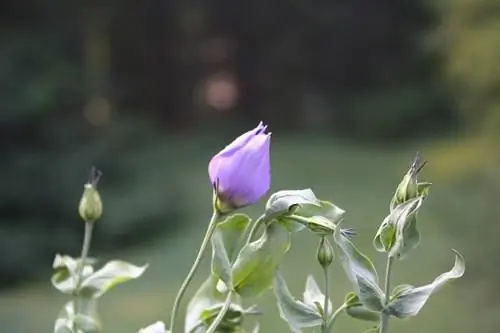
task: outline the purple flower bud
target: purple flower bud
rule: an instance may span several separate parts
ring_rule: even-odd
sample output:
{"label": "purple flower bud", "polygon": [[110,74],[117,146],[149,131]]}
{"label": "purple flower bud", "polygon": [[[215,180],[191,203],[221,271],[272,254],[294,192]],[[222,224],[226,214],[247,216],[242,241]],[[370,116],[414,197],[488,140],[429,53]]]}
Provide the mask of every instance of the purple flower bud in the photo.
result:
{"label": "purple flower bud", "polygon": [[267,127],[261,121],[256,128],[243,134],[237,138],[211,159],[208,170],[210,179],[217,192],[217,200],[216,204],[217,208],[223,212],[229,211],[241,207],[253,204],[266,194],[270,186],[270,133],[265,133]]}

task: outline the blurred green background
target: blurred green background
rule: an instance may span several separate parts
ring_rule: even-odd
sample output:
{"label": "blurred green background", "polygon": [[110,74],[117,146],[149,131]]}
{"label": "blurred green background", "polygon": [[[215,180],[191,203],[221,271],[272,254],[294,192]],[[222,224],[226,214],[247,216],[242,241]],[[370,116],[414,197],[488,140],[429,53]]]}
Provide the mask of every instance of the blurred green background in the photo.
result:
{"label": "blurred green background", "polygon": [[[462,251],[467,261],[466,275],[434,296],[418,317],[402,322],[394,320],[390,332],[496,332],[500,329],[497,255],[499,251],[500,145],[500,10],[498,0],[381,1],[357,0],[196,1],[188,0],[24,1],[0,3],[0,135],[2,190],[0,194],[0,312],[0,326],[4,332],[49,332],[64,300],[50,285],[51,265],[55,253],[79,254],[84,229],[76,208],[91,164],[105,172],[100,187],[106,213],[96,228],[90,255],[103,259],[118,258],[150,266],[143,278],[116,288],[101,301],[101,316],[107,333],[132,332],[158,319],[168,320],[173,298],[195,255],[210,214],[211,189],[206,175],[209,158],[237,135],[263,120],[273,132],[272,152],[273,190],[312,187],[319,197],[330,200],[347,211],[346,223],[360,231],[356,242],[382,269],[383,257],[372,249],[371,238],[387,213],[392,194],[417,149],[429,162],[421,176],[434,184],[419,221],[424,238],[418,252],[395,268],[395,281],[422,285],[453,265],[452,247]],[[302,292],[307,272],[319,273],[314,257],[316,239],[304,232],[296,235],[282,268],[296,297]],[[259,301],[267,314],[259,319],[263,332],[286,332],[270,291]],[[340,303],[349,286],[338,264],[332,283],[334,302]],[[343,317],[339,320],[340,332],[361,332],[369,325]],[[209,266],[206,259],[195,281],[201,283]],[[263,204],[248,210],[257,215]]]}

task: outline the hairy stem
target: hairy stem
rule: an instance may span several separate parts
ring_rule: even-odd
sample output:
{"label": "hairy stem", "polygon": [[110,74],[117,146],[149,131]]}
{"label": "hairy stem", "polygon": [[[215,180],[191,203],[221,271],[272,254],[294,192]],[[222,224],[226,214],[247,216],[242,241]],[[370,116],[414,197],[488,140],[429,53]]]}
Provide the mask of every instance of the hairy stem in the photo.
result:
{"label": "hairy stem", "polygon": [[[389,256],[387,260],[385,274],[385,280],[384,289],[385,295],[384,306],[385,308],[388,304],[390,300],[391,275],[393,261],[394,259],[393,257]],[[389,319],[389,314],[385,311],[384,310],[381,314],[380,321],[380,327],[379,332],[382,333],[388,333]]]}
{"label": "hairy stem", "polygon": [[210,220],[209,225],[206,232],[199,250],[194,262],[191,268],[181,286],[175,299],[171,313],[170,322],[170,329],[172,333],[175,333],[175,321],[178,313],[178,309],[181,301],[190,283],[191,282],[202,259],[206,249],[215,230],[219,217],[219,215],[215,209]]}
{"label": "hairy stem", "polygon": [[213,333],[215,332],[222,321],[229,308],[231,304],[232,298],[234,291],[230,290],[227,295],[223,306],[218,314],[212,323],[206,331],[206,333]]}

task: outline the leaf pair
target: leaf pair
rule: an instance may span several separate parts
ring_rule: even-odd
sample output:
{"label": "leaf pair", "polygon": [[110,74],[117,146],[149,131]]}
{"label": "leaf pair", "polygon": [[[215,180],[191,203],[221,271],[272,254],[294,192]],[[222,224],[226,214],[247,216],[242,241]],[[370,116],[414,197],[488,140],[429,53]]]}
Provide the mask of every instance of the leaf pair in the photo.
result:
{"label": "leaf pair", "polygon": [[396,206],[384,220],[380,226],[375,236],[373,243],[377,251],[382,252],[388,252],[390,257],[395,257],[401,259],[405,258],[409,253],[417,247],[420,241],[420,234],[417,227],[417,214],[424,200],[424,196],[420,196],[409,200]]}
{"label": "leaf pair", "polygon": [[100,269],[95,272],[92,266],[93,260],[86,262],[83,267],[80,286],[76,286],[77,277],[76,277],[79,260],[66,255],[61,255],[57,254],[54,261],[53,266],[55,270],[51,280],[55,288],[66,294],[75,294],[93,298],[98,298],[115,286],[130,280],[140,277],[144,272],[148,265],[140,267],[123,261],[117,260],[108,262]]}
{"label": "leaf pair", "polygon": [[448,282],[454,279],[460,278],[465,273],[465,263],[461,254],[453,249],[455,256],[455,263],[451,270],[440,275],[432,282],[426,285],[418,287],[414,287],[409,285],[404,285],[396,287],[393,292],[388,308],[390,314],[398,318],[407,318],[412,316],[416,316],[426,303],[430,296],[439,290]]}
{"label": "leaf pair", "polygon": [[[303,190],[289,190],[279,191],[273,194],[267,202],[265,216],[267,220],[276,219],[285,226],[292,232],[298,232],[307,227],[313,233],[321,236],[333,234],[337,223],[343,219],[345,211],[333,204],[327,201],[319,200],[315,195],[311,189],[305,189]],[[352,232],[350,229],[345,232]]]}
{"label": "leaf pair", "polygon": [[54,260],[53,267],[55,271],[51,279],[53,285],[57,289],[64,293],[73,295],[75,299],[65,304],[55,323],[54,333],[69,333],[74,332],[74,328],[77,328],[79,332],[92,333],[101,332],[101,325],[96,313],[97,300],[105,293],[117,285],[132,279],[136,279],[142,275],[147,267],[147,265],[141,267],[119,260],[109,262],[96,272],[93,267],[95,260],[87,259],[83,266],[80,277],[78,278],[80,261],[69,256],[57,254]]}

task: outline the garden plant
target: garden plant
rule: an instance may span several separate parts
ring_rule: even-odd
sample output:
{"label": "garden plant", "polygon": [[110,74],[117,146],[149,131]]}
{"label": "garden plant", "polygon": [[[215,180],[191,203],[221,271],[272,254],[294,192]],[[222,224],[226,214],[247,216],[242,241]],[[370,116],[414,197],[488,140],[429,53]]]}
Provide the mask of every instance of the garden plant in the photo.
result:
{"label": "garden plant", "polygon": [[[249,298],[255,299],[270,290],[274,293],[280,317],[287,323],[291,332],[312,331],[320,333],[336,332],[336,319],[342,314],[367,322],[367,329],[372,332],[389,333],[390,321],[416,316],[431,296],[448,282],[463,276],[465,269],[464,260],[458,251],[452,250],[455,259],[453,267],[426,285],[414,286],[409,284],[393,285],[391,279],[393,268],[400,260],[407,259],[418,246],[421,237],[417,225],[418,213],[428,196],[431,183],[418,181],[418,175],[425,164],[418,153],[392,196],[387,215],[378,228],[373,239],[374,248],[386,256],[386,269],[378,272],[369,257],[359,251],[354,242],[356,231],[346,226],[348,217],[345,211],[333,203],[318,198],[311,189],[289,189],[277,191],[269,196],[260,216],[254,219],[240,212],[241,208],[256,204],[268,193],[271,184],[270,145],[272,136],[261,122],[257,127],[241,135],[214,156],[208,164],[209,185],[206,190],[213,190],[213,211],[196,257],[176,296],[170,315],[142,329],[130,328],[130,332],[151,333],[228,333],[259,332],[259,325],[248,328],[245,319],[250,316],[264,315],[257,305],[244,306],[244,301]],[[82,250],[79,258],[57,254],[53,263],[52,283],[55,288],[69,297],[55,321],[54,333],[94,333],[105,332],[98,316],[97,305],[101,297],[114,286],[141,276],[147,268],[119,260],[113,260],[98,268],[97,260],[88,256],[94,224],[102,217],[103,205],[97,186],[102,173],[93,167],[79,205],[79,213],[85,224]],[[305,289],[301,298],[294,297],[287,287],[286,278],[279,270],[291,246],[291,234],[309,232],[317,237],[317,251],[311,254],[322,268],[323,276],[319,278],[309,274],[305,281]],[[188,303],[185,318],[179,318],[179,307],[193,279],[204,256],[211,249],[211,269]],[[343,299],[330,299],[329,292],[332,285],[331,263],[335,258],[340,261],[351,286]]]}

